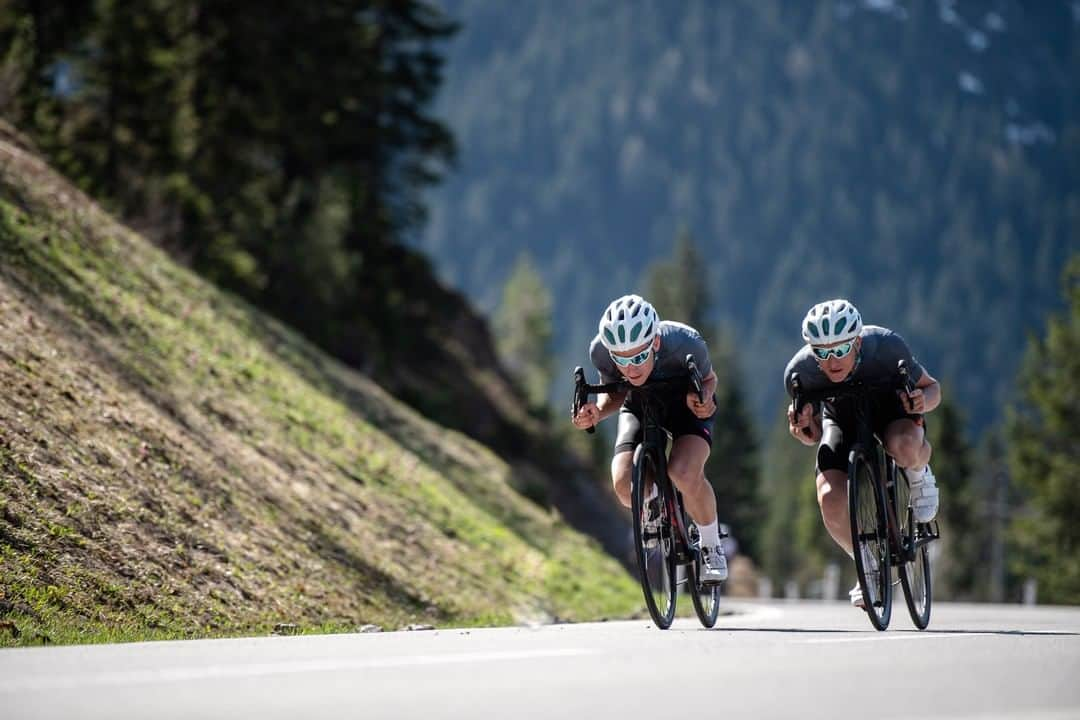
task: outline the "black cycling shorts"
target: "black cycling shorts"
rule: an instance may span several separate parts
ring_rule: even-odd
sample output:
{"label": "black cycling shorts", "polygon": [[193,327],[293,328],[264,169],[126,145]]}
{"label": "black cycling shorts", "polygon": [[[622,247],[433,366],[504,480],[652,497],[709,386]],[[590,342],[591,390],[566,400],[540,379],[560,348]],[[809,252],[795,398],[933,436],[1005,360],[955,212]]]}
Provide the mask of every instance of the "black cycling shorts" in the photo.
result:
{"label": "black cycling shorts", "polygon": [[[675,391],[660,395],[657,399],[661,406],[660,425],[676,439],[685,435],[697,435],[712,446],[712,428],[716,412],[707,418],[701,419],[694,415],[686,404],[686,392]],[[632,389],[619,412],[617,436],[615,441],[614,454],[633,450],[642,439],[642,409]]]}
{"label": "black cycling shorts", "polygon": [[[851,447],[855,440],[855,409],[854,402],[850,400],[841,400],[834,408],[832,404],[825,404],[822,414],[822,437],[817,454],[817,473],[827,470],[839,470],[846,473],[848,469],[848,457]],[[907,418],[922,426],[924,422],[922,414],[907,414],[899,397],[894,390],[882,390],[872,393],[870,400],[871,423],[874,434],[884,441],[885,429],[895,420]]]}

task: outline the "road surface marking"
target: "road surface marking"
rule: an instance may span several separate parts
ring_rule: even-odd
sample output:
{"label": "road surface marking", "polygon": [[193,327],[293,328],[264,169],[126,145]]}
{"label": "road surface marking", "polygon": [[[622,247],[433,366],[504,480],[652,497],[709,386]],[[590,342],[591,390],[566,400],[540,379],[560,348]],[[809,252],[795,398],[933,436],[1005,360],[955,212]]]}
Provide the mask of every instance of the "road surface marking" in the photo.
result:
{"label": "road surface marking", "polygon": [[915,633],[899,635],[891,635],[878,634],[856,637],[834,638],[816,638],[798,641],[799,644],[825,644],[894,641],[953,638],[986,637],[997,636],[1001,633],[991,632],[966,632],[960,633],[934,632],[932,633]]}
{"label": "road surface marking", "polygon": [[122,686],[190,681],[194,680],[247,678],[261,676],[424,666],[572,657],[601,654],[600,650],[579,648],[564,649],[419,655],[371,658],[352,658],[227,665],[185,666],[148,670],[114,671],[41,677],[16,678],[11,680],[0,679],[0,693],[65,689],[94,686]]}

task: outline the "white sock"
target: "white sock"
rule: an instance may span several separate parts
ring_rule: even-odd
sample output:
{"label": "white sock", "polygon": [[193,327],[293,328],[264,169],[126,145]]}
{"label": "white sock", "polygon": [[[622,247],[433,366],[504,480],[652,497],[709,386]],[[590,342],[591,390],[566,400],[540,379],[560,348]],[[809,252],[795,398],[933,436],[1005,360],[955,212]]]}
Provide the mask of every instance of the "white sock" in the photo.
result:
{"label": "white sock", "polygon": [[707,525],[699,525],[698,529],[701,540],[701,545],[704,547],[708,546],[717,547],[720,545],[719,530],[719,525],[718,520],[714,520],[713,522]]}

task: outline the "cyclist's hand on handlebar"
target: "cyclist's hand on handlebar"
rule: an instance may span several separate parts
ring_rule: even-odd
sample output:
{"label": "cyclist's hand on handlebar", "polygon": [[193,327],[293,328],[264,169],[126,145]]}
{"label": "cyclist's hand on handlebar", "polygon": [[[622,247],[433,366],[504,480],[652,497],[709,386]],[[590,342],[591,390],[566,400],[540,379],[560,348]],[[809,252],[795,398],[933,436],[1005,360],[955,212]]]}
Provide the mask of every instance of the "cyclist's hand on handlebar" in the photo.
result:
{"label": "cyclist's hand on handlebar", "polygon": [[600,419],[600,412],[598,406],[592,402],[587,402],[578,411],[576,416],[572,415],[572,421],[575,427],[583,430],[596,425]]}
{"label": "cyclist's hand on handlebar", "polygon": [[704,402],[700,401],[695,391],[691,391],[687,393],[687,405],[693,414],[700,419],[705,419],[711,416],[716,410],[716,403],[711,395],[706,397]]}
{"label": "cyclist's hand on handlebar", "polygon": [[897,391],[903,406],[907,414],[922,414],[925,410],[925,399],[922,389],[915,389],[909,392],[903,390]]}
{"label": "cyclist's hand on handlebar", "polygon": [[[809,404],[804,405],[797,418],[795,415],[793,406],[789,405],[787,413],[789,424],[789,431],[792,435],[799,436],[799,435],[808,436],[813,433],[813,405]],[[804,432],[807,430],[811,432]]]}

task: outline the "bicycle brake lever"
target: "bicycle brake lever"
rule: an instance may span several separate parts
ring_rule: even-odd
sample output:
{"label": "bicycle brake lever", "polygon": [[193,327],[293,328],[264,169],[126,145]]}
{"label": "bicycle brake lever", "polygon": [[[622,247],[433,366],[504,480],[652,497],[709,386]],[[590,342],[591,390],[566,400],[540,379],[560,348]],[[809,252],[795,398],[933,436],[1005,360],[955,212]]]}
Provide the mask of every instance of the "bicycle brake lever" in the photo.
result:
{"label": "bicycle brake lever", "polygon": [[687,354],[685,360],[685,364],[689,372],[692,386],[698,397],[700,403],[704,404],[705,400],[704,397],[702,380],[693,355]]}
{"label": "bicycle brake lever", "polygon": [[[789,377],[789,385],[792,391],[793,397],[792,404],[793,414],[793,418],[797,418],[805,404],[802,400],[801,396],[802,390],[801,385],[801,381],[797,372],[793,372]],[[799,429],[805,437],[812,437],[812,433],[809,427]]]}
{"label": "bicycle brake lever", "polygon": [[[576,418],[578,413],[581,408],[587,401],[587,393],[584,388],[585,384],[584,370],[580,365],[574,368],[574,379],[575,385],[572,406],[572,416]],[[595,426],[591,426],[585,429],[587,433],[591,434],[595,433]]]}
{"label": "bicycle brake lever", "polygon": [[908,396],[910,403],[911,399],[910,397],[916,388],[915,383],[911,381],[908,370],[907,365],[905,360],[898,361],[897,370],[905,392]]}

